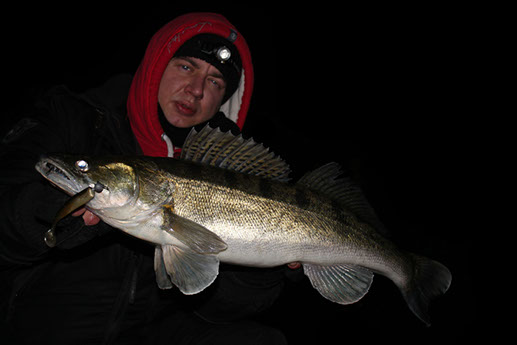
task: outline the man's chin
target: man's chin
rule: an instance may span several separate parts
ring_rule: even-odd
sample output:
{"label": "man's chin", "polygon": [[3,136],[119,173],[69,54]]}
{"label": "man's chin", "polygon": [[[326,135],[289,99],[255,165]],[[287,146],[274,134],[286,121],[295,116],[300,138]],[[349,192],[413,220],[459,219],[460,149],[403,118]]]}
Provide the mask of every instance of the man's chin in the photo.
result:
{"label": "man's chin", "polygon": [[165,117],[170,124],[178,128],[187,128],[195,126],[197,123],[195,114],[189,115],[181,114],[177,113],[173,113],[169,115],[166,114]]}
{"label": "man's chin", "polygon": [[178,128],[188,128],[192,127],[209,120],[212,117],[208,117],[200,116],[197,112],[191,115],[172,112],[172,114],[165,116],[168,122],[172,125]]}

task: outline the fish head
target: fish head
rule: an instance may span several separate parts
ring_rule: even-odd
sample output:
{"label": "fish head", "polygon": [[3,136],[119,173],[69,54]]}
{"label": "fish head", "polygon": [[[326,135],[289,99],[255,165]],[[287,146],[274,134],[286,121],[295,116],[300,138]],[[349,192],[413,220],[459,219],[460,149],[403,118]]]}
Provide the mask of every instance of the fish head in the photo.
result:
{"label": "fish head", "polygon": [[36,170],[44,177],[69,195],[74,195],[89,187],[94,188],[96,192],[94,197],[88,204],[88,208],[95,210],[96,209],[117,208],[133,203],[138,197],[139,189],[138,177],[134,169],[130,164],[117,160],[108,160],[98,159],[91,157],[82,157],[63,155],[60,156],[42,157],[36,165]]}

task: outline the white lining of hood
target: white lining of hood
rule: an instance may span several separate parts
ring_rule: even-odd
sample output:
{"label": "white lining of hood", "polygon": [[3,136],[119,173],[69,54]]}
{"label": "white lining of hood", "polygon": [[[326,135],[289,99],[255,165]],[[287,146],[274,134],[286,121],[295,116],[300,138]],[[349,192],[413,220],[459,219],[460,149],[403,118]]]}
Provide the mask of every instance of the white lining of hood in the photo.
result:
{"label": "white lining of hood", "polygon": [[245,72],[243,68],[242,70],[241,77],[239,82],[239,86],[232,96],[221,106],[219,110],[225,114],[225,116],[234,122],[237,123],[239,111],[240,110],[245,89]]}
{"label": "white lining of hood", "polygon": [[166,142],[168,152],[167,156],[168,158],[172,158],[174,155],[174,147],[171,140],[166,134],[165,131],[161,136],[162,140]]}

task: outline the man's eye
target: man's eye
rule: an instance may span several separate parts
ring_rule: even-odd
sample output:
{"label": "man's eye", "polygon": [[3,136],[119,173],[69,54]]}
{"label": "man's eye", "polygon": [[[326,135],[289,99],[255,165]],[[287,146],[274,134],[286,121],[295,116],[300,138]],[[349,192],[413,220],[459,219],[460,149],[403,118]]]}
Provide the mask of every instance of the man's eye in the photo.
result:
{"label": "man's eye", "polygon": [[180,68],[186,71],[190,71],[192,69],[187,65],[181,65]]}
{"label": "man's eye", "polygon": [[224,81],[219,80],[215,79],[208,79],[208,82],[215,87],[219,89],[221,89],[225,88],[225,84]]}

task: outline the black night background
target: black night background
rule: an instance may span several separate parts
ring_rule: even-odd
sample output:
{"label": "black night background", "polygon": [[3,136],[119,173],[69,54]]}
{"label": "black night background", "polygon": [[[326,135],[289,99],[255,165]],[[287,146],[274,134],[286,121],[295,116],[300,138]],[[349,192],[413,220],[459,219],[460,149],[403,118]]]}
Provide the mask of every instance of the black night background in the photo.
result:
{"label": "black night background", "polygon": [[463,89],[470,81],[468,56],[476,32],[467,30],[466,14],[457,9],[351,7],[333,6],[315,10],[311,7],[282,10],[266,6],[240,5],[125,5],[121,8],[103,8],[85,4],[60,7],[39,6],[27,8],[18,5],[2,14],[2,107],[1,136],[7,131],[45,89],[57,84],[65,84],[75,92],[98,86],[116,73],[135,73],[151,36],[163,25],[180,14],[193,11],[219,12],[228,18],[245,37],[251,50],[255,71],[254,94],[244,133],[263,143],[291,164],[294,179],[330,161],[339,162],[360,185],[397,244],[406,250],[430,257],[446,265],[453,274],[451,289],[431,304],[432,327],[427,328],[411,313],[395,285],[387,279],[377,275],[368,294],[358,303],[348,306],[334,304],[321,297],[306,278],[289,284],[277,302],[256,319],[282,330],[291,344],[314,343],[378,343],[382,341],[404,344],[440,344],[459,343],[476,334],[472,326],[479,316],[477,300],[473,295],[472,235],[468,229],[462,196],[468,187],[464,174],[469,148],[469,139],[461,134],[468,131],[464,106],[471,101]]}

